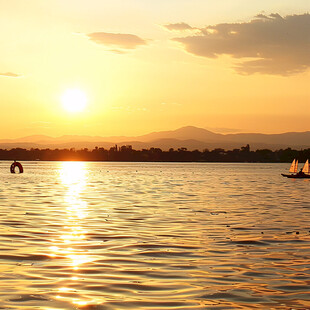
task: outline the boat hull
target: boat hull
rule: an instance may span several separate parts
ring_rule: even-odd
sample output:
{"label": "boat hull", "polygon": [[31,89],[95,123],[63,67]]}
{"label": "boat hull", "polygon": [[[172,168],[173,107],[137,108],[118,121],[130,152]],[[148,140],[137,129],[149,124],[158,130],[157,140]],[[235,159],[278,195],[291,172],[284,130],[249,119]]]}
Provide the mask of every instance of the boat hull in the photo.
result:
{"label": "boat hull", "polygon": [[289,174],[291,175],[285,174],[280,174],[284,177],[291,178],[310,178],[310,175],[297,175]]}

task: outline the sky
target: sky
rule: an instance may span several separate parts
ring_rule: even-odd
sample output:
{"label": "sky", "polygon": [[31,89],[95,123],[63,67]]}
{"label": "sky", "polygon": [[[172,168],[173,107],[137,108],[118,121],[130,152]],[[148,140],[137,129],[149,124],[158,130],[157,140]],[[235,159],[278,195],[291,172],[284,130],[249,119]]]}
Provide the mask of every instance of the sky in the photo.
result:
{"label": "sky", "polygon": [[[247,132],[275,133],[310,130],[310,0],[219,0],[87,0],[0,0],[0,138],[13,138],[41,134],[55,137],[64,135],[127,136],[141,135],[154,131],[171,130],[190,125],[222,133]],[[80,97],[84,98],[83,107],[78,112],[73,109],[81,104]],[[75,94],[68,99],[68,91]],[[66,109],[66,104],[70,104],[72,109]]]}

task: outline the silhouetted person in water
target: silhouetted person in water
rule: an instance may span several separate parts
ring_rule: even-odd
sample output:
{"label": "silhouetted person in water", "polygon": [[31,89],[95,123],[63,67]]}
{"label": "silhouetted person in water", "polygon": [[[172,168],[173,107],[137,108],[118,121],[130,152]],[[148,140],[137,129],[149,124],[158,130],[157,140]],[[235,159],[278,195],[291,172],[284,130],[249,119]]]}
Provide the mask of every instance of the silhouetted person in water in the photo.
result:
{"label": "silhouetted person in water", "polygon": [[301,168],[297,175],[301,175],[299,176],[304,175],[304,172],[302,170],[302,168]]}

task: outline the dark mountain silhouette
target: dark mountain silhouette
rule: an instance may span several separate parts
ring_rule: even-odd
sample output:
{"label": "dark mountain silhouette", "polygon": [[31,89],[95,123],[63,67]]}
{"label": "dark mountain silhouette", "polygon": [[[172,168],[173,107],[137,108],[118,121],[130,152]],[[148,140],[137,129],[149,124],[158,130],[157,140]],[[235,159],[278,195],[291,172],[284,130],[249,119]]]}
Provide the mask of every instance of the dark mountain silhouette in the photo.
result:
{"label": "dark mountain silhouette", "polygon": [[242,142],[250,140],[256,143],[280,144],[286,145],[299,146],[303,146],[310,145],[310,131],[304,132],[291,132],[279,134],[259,134],[255,133],[233,134],[228,134],[224,136],[230,141],[238,142]]}
{"label": "dark mountain silhouette", "polygon": [[299,149],[302,148],[310,148],[310,131],[302,132],[291,132],[279,134],[265,134],[253,133],[231,134],[218,134],[205,129],[192,126],[187,126],[176,130],[155,132],[144,135],[133,137],[115,136],[109,137],[91,136],[65,135],[57,138],[41,135],[36,135],[15,139],[4,139],[0,140],[0,148],[5,149],[20,147],[29,149],[30,148],[94,148],[95,146],[109,148],[115,144],[122,145],[131,145],[136,149],[140,149],[154,147],[162,148],[164,150],[171,148],[176,148],[185,147],[190,150],[197,149],[202,150],[206,148],[210,149],[219,148],[229,149],[238,148],[250,143],[252,149],[258,149],[267,148],[272,150],[290,147]]}
{"label": "dark mountain silhouette", "polygon": [[155,132],[141,136],[136,137],[137,140],[147,142],[145,141],[150,141],[162,139],[169,139],[190,140],[194,140],[208,142],[218,142],[220,138],[221,139],[223,135],[221,134],[214,133],[205,129],[192,126],[188,126],[177,129],[178,130],[167,131]]}

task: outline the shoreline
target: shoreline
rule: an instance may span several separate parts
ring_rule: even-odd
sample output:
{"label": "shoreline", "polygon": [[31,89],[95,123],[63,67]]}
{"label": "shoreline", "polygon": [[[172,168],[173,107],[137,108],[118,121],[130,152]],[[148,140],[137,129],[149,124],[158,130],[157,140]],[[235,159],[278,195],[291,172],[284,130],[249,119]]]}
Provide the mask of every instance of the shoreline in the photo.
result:
{"label": "shoreline", "polygon": [[138,150],[133,149],[131,145],[124,145],[120,147],[116,146],[109,149],[105,149],[101,147],[97,147],[91,150],[86,148],[77,150],[73,148],[69,149],[32,149],[14,148],[9,150],[5,149],[0,149],[0,160],[38,161],[74,161],[97,162],[190,162],[243,163],[291,163],[295,158],[301,163],[310,158],[310,149],[296,150],[290,148],[273,151],[268,149],[252,150],[248,144],[239,149],[227,150],[221,148],[217,148],[212,150],[206,149],[202,151],[198,150],[188,150],[184,147],[176,149],[171,148],[167,151],[159,148],[154,148]]}

